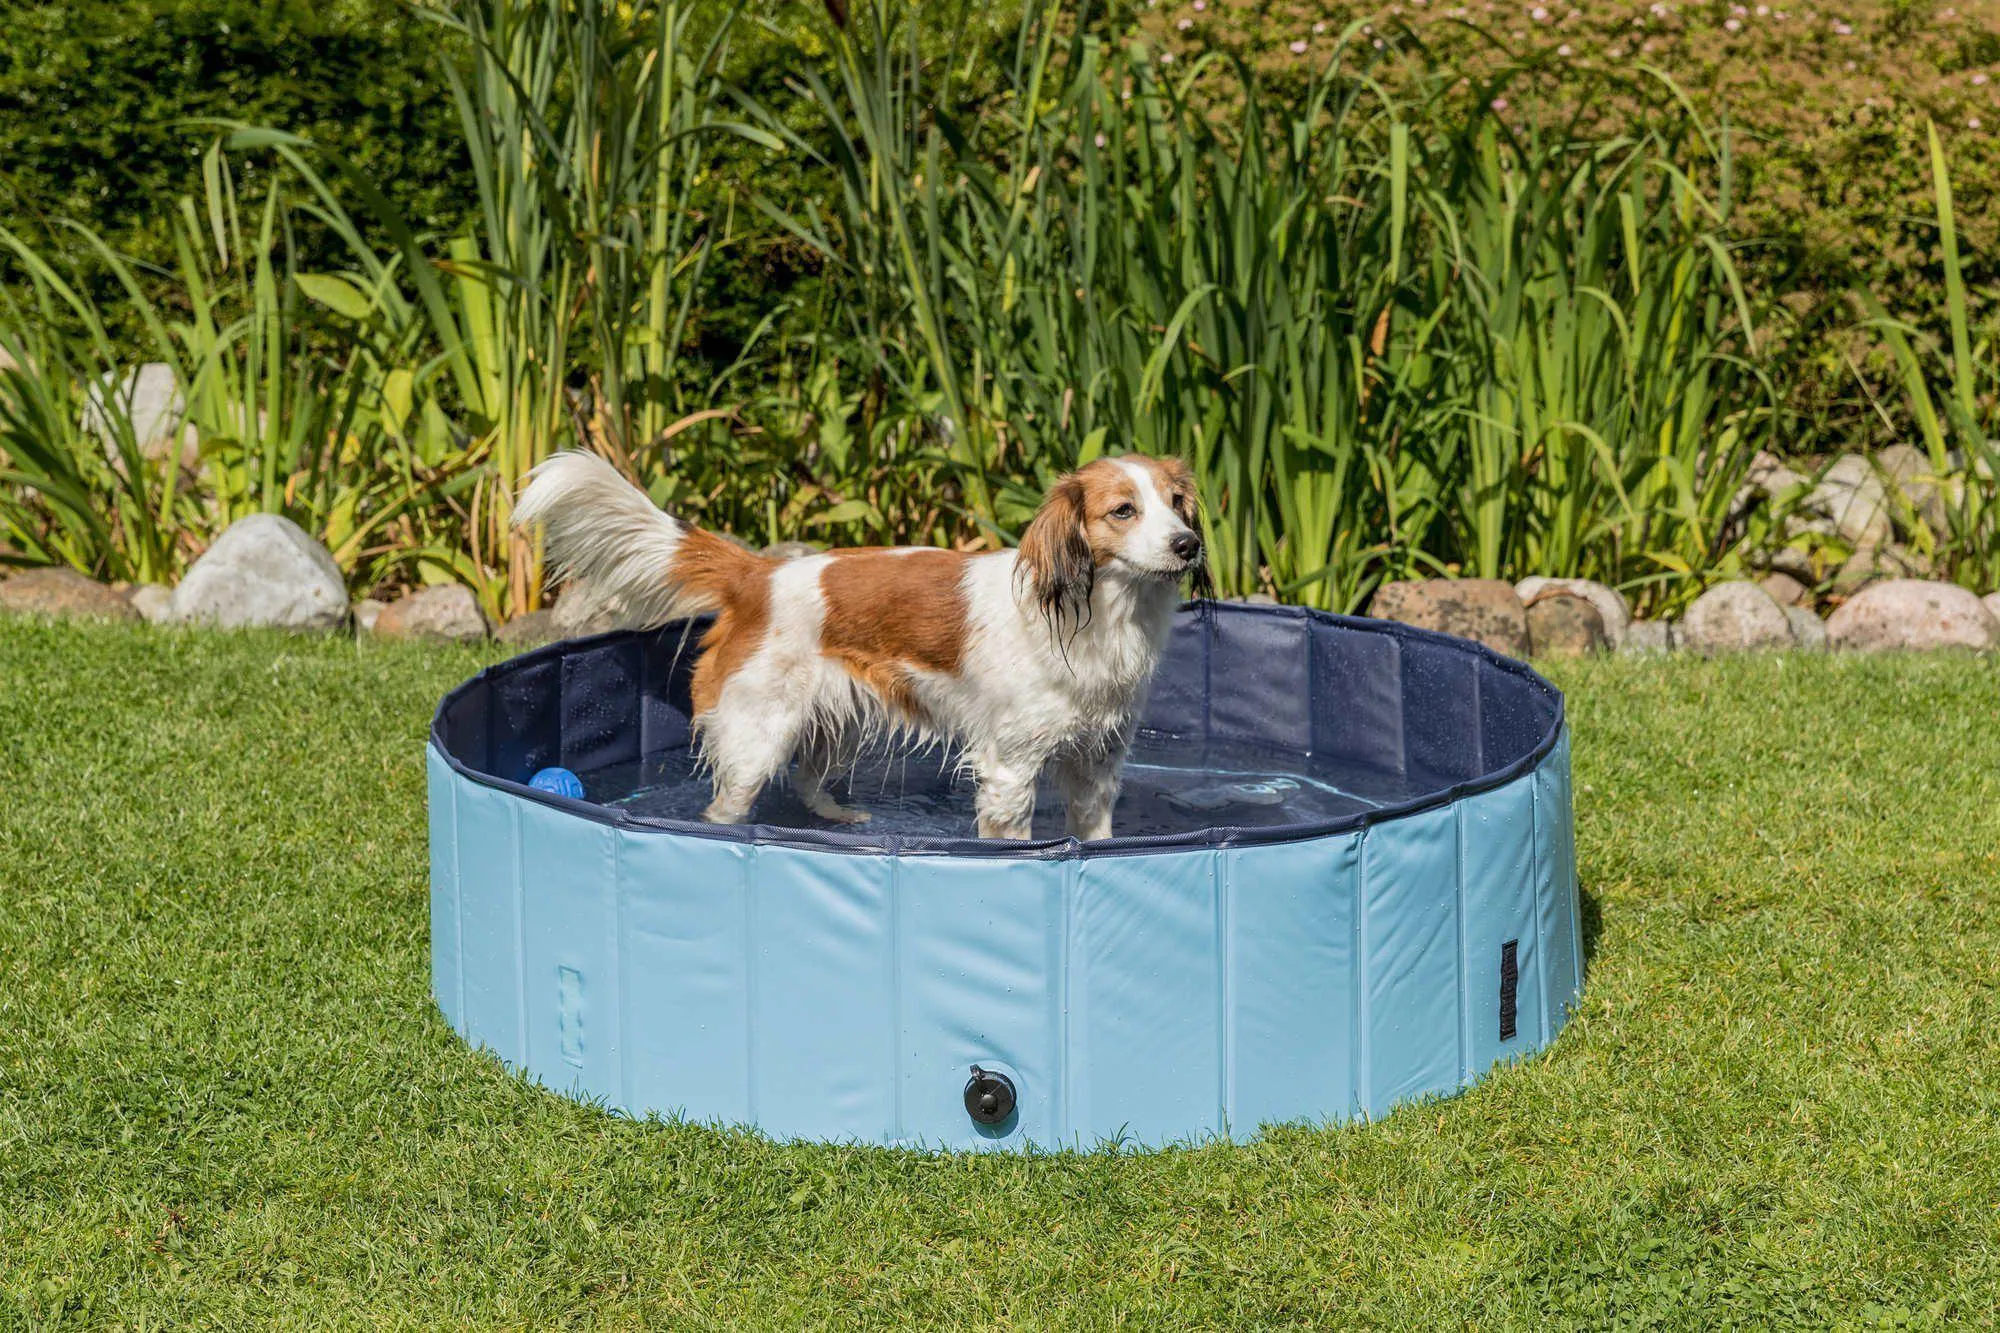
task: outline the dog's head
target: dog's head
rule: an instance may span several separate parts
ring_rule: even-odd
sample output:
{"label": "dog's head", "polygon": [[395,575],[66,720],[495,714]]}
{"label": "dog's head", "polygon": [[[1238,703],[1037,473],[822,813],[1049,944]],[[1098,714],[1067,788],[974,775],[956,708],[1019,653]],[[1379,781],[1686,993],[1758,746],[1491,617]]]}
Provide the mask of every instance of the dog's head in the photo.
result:
{"label": "dog's head", "polygon": [[1037,606],[1050,618],[1083,614],[1098,578],[1174,583],[1191,577],[1198,597],[1210,592],[1198,500],[1191,471],[1180,459],[1131,455],[1095,461],[1057,480],[1019,544],[1021,567]]}

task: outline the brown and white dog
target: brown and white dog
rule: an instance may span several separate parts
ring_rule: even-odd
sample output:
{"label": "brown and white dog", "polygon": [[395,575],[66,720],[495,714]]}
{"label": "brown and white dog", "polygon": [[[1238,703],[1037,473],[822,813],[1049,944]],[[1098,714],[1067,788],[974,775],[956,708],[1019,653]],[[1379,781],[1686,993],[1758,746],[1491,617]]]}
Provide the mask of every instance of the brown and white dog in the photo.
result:
{"label": "brown and white dog", "polygon": [[836,803],[828,788],[864,737],[887,728],[958,745],[976,780],[980,837],[1029,838],[1037,778],[1049,766],[1067,804],[1067,833],[1083,840],[1109,837],[1123,760],[1186,577],[1204,580],[1203,548],[1192,476],[1180,460],[1132,456],[1098,460],[1057,481],[1015,550],[975,554],[927,548],[859,548],[785,561],[763,556],[664,514],[599,456],[571,451],[537,466],[517,505],[517,524],[543,523],[550,566],[596,604],[620,605],[628,622],[647,625],[714,611],[691,682],[695,733],[714,786],[708,821],[741,822],[761,790],[797,756],[796,788],[815,815],[855,823],[869,816]]}

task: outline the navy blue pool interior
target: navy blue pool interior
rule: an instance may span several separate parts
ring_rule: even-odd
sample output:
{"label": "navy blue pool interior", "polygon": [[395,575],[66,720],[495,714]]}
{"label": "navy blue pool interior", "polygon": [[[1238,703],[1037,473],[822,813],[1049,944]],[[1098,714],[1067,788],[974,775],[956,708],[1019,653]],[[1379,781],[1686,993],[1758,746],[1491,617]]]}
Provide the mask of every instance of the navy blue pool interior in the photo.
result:
{"label": "navy blue pool interior", "polygon": [[[1459,1088],[1554,1039],[1583,980],[1566,730],[1561,694],[1530,669],[1472,643],[1400,625],[1287,608],[1211,603],[1182,609],[1150,695],[1108,841],[1063,839],[1060,803],[1044,792],[1032,842],[973,837],[972,785],[948,752],[883,748],[864,755],[841,797],[874,817],[859,827],[819,822],[779,783],[739,827],[700,823],[709,788],[691,753],[687,693],[700,622],[556,644],[482,671],[439,705],[429,745],[433,994],[456,1031],[552,1089],[628,1112],[754,1127],[771,1137],[943,1148],[1155,1147],[1287,1122],[1340,1122]],[[584,800],[528,788],[529,776],[556,764],[581,776]]]}

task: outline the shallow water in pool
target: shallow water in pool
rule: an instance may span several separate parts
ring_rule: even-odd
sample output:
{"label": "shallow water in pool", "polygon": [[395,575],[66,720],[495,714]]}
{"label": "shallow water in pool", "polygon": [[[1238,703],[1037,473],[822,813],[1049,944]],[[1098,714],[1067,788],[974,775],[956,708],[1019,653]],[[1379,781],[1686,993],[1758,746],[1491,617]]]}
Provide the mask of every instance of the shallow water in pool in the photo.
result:
{"label": "shallow water in pool", "polygon": [[[1124,837],[1185,833],[1213,827],[1259,828],[1321,823],[1412,798],[1423,787],[1399,775],[1280,750],[1240,746],[1206,745],[1142,735],[1128,758],[1121,797],[1114,813],[1114,834]],[[937,837],[975,837],[974,782],[948,754],[933,750],[867,753],[835,790],[843,805],[869,812],[871,820],[852,832]],[[590,801],[647,816],[696,820],[710,799],[710,783],[685,749],[580,774]],[[836,829],[843,827],[810,814],[785,778],[763,792],[752,811],[752,822],[783,827]],[[1063,836],[1063,806],[1059,795],[1045,778],[1038,788],[1033,832],[1038,839]]]}

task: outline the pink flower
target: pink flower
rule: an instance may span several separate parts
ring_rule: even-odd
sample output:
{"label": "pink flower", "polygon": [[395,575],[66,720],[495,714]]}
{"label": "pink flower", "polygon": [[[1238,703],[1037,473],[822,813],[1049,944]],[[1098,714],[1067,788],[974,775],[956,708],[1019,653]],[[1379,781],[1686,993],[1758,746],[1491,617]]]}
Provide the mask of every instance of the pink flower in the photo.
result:
{"label": "pink flower", "polygon": [[1976,116],[1968,117],[1967,124],[1968,128],[1976,130],[1981,127],[1981,123],[1980,118]]}
{"label": "pink flower", "polygon": [[1971,84],[1975,86],[1983,85],[1988,82],[1988,76],[1982,72],[1977,72],[1972,75],[1970,79]]}
{"label": "pink flower", "polygon": [[1174,56],[1172,52],[1166,52],[1161,55],[1160,62],[1163,65],[1171,65],[1174,61]]}
{"label": "pink flower", "polygon": [[1572,49],[1568,44],[1562,44],[1557,49],[1557,54],[1562,57],[1568,57],[1573,54]]}
{"label": "pink flower", "polygon": [[1853,31],[1852,27],[1844,21],[1836,20],[1832,22],[1832,30],[1836,35],[1845,36],[1851,35]]}
{"label": "pink flower", "polygon": [[1176,28],[1180,31],[1185,32],[1192,28],[1194,20],[1184,17],[1176,21]]}
{"label": "pink flower", "polygon": [[1728,32],[1734,33],[1740,31],[1742,25],[1739,19],[1731,17],[1723,25]]}
{"label": "pink flower", "polygon": [[1302,55],[1307,51],[1308,47],[1307,41],[1301,39],[1291,42],[1289,48],[1294,55]]}
{"label": "pink flower", "polygon": [[1104,134],[1100,133],[1095,136],[1094,142],[1097,148],[1102,149],[1106,147],[1108,142],[1107,138]]}
{"label": "pink flower", "polygon": [[1531,10],[1531,17],[1536,23],[1547,22],[1549,15],[1548,10],[1544,7],[1538,5]]}
{"label": "pink flower", "polygon": [[1326,25],[1323,21],[1321,22],[1315,22],[1312,26],[1312,32],[1319,35],[1325,31]]}
{"label": "pink flower", "polygon": [[1193,0],[1192,9],[1196,12],[1203,12],[1206,8],[1206,0]]}
{"label": "pink flower", "polygon": [[1769,6],[1764,4],[1759,4],[1756,8],[1756,14],[1760,17],[1768,16],[1771,12]]}
{"label": "pink flower", "polygon": [[1508,100],[1503,97],[1497,97],[1491,100],[1490,106],[1493,111],[1505,113],[1509,106]]}

